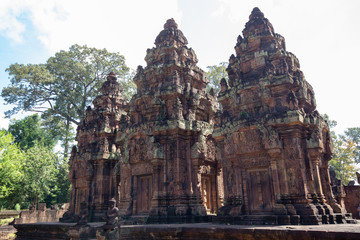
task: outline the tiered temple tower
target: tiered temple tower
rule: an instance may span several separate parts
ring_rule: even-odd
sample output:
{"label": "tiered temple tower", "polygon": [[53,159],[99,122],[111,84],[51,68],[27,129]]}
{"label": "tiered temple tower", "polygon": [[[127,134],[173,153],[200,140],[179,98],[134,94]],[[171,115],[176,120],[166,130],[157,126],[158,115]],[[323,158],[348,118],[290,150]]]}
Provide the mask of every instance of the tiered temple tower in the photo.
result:
{"label": "tiered temple tower", "polygon": [[221,105],[221,111],[213,91],[206,92],[207,79],[203,71],[196,66],[197,60],[194,50],[187,47],[187,40],[173,19],[169,19],[155,41],[155,47],[147,50],[145,68],[139,66],[134,81],[137,86],[137,92],[128,104],[122,99],[120,87],[113,73],[109,74],[99,96],[93,101],[94,109],[88,108],[85,116],[77,130],[78,147],[73,148],[70,160],[70,178],[72,186],[69,212],[78,215],[82,201],[88,204],[90,221],[99,221],[107,208],[109,199],[116,198],[121,217],[131,223],[144,220],[163,223],[208,221],[208,213],[216,213],[215,221],[245,224],[300,224],[343,223],[347,215],[345,209],[336,202],[330,186],[328,163],[332,156],[332,142],[327,124],[316,110],[314,91],[301,72],[298,59],[286,50],[284,38],[275,32],[271,24],[258,8],[254,8],[243,32],[243,36],[239,36],[235,47],[236,55],[230,56],[228,69],[229,81],[222,79],[218,100]]}
{"label": "tiered temple tower", "polygon": [[70,204],[70,211],[77,214],[80,212],[80,204],[85,201],[88,205],[89,211],[89,220],[94,221],[100,221],[108,206],[108,202],[112,197],[116,197],[118,192],[118,175],[119,169],[116,165],[119,161],[121,156],[119,146],[115,146],[115,133],[127,125],[127,114],[124,109],[126,104],[121,94],[122,89],[117,81],[115,74],[111,73],[107,76],[107,80],[103,85],[101,89],[101,94],[93,102],[94,108],[88,107],[84,118],[78,128],[76,139],[78,143],[78,148],[73,147],[70,159],[70,180],[72,184]]}
{"label": "tiered temple tower", "polygon": [[150,216],[149,222],[199,221],[210,212],[216,212],[220,199],[217,188],[218,167],[215,158],[215,142],[211,137],[215,114],[217,107],[215,96],[206,93],[206,86],[208,82],[203,71],[196,66],[197,58],[194,51],[187,47],[187,40],[173,19],[169,19],[155,41],[155,47],[147,50],[145,59],[147,64],[145,68],[139,66],[134,80],[137,86],[137,92],[129,104],[130,125],[125,132],[117,132],[116,143],[122,146],[123,155],[120,178],[120,213],[127,215],[143,215]]}
{"label": "tiered temple tower", "polygon": [[231,217],[240,217],[235,221],[261,223],[295,223],[310,224],[342,222],[345,210],[337,204],[331,192],[328,170],[328,162],[332,156],[332,145],[328,125],[316,110],[314,91],[303,75],[297,58],[291,53],[286,51],[284,38],[275,32],[270,22],[258,8],[254,8],[243,31],[243,37],[239,35],[235,48],[236,56],[232,55],[229,60],[228,72],[229,82],[221,80],[221,90],[218,97],[223,109],[221,121],[213,133],[221,149],[221,159],[224,175],[225,206],[220,209],[219,215]]}

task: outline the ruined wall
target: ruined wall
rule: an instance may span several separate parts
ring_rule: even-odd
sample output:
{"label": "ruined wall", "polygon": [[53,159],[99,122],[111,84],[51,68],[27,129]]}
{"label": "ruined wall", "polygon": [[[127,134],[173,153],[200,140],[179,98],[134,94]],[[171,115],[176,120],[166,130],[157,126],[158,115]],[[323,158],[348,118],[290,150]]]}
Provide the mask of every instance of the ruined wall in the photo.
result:
{"label": "ruined wall", "polygon": [[360,186],[344,186],[345,194],[346,192],[346,197],[344,198],[344,202],[347,212],[351,213],[353,218],[360,219],[358,208],[360,204]]}
{"label": "ruined wall", "polygon": [[59,220],[67,210],[66,207],[60,209],[59,210],[57,206],[52,206],[51,210],[46,208],[46,203],[38,203],[37,208],[36,210],[34,206],[34,208],[26,211],[21,211],[19,217],[20,218],[15,218],[13,223],[16,225],[17,224],[31,223],[44,222],[58,222]]}

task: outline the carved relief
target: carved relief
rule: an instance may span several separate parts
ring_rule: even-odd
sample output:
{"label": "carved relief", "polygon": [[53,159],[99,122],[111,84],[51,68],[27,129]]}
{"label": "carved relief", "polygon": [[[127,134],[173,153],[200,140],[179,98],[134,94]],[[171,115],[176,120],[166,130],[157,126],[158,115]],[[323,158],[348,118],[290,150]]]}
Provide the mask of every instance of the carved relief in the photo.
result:
{"label": "carved relief", "polygon": [[[107,211],[107,201],[114,196],[118,203],[120,213],[126,218],[136,214],[146,214],[155,221],[165,222],[174,217],[180,221],[194,221],[221,207],[219,211],[231,223],[235,218],[242,222],[242,215],[258,215],[257,219],[267,224],[270,219],[275,219],[276,224],[290,224],[285,219],[297,220],[292,215],[300,215],[300,221],[316,224],[327,219],[321,216],[320,209],[328,209],[331,215],[331,207],[322,200],[315,203],[306,194],[314,188],[315,178],[321,179],[324,195],[330,196],[326,181],[326,165],[332,154],[331,138],[327,126],[316,111],[314,92],[301,71],[297,58],[285,49],[285,39],[274,32],[272,25],[258,8],[254,8],[244,29],[243,36],[239,36],[235,48],[236,55],[231,55],[227,69],[230,81],[220,80],[221,89],[217,98],[221,105],[221,112],[213,90],[206,94],[206,86],[209,82],[205,74],[197,65],[196,53],[187,46],[187,40],[172,18],[167,21],[155,41],[155,46],[146,52],[146,67],[138,66],[134,81],[137,86],[137,92],[129,103],[124,101],[114,73],[110,73],[101,89],[101,94],[93,100],[94,109],[89,107],[77,130],[78,149],[73,147],[70,159],[71,169],[69,173],[73,187],[71,194],[71,208],[79,212],[80,201],[88,201],[92,221],[97,221],[96,217]],[[315,155],[320,171],[315,171],[309,159]],[[183,217],[191,211],[191,216]]]}

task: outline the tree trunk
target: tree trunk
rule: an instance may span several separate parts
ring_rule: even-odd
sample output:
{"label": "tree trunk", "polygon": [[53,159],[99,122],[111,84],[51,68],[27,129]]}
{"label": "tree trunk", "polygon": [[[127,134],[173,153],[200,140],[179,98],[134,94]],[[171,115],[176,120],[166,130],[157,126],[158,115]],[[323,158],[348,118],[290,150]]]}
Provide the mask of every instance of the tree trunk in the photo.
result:
{"label": "tree trunk", "polygon": [[64,159],[67,159],[68,157],[69,150],[70,132],[70,120],[68,117],[66,120],[66,127],[64,143]]}
{"label": "tree trunk", "polygon": [[37,207],[38,203],[37,205],[38,201],[38,191],[36,187],[35,203],[34,202],[35,208],[37,211],[38,209]]}

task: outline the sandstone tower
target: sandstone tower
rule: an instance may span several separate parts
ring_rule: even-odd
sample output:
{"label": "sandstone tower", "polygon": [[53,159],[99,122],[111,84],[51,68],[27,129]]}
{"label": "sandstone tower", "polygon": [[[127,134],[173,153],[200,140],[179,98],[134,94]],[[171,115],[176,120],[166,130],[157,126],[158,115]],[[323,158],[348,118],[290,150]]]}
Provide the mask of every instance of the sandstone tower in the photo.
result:
{"label": "sandstone tower", "polygon": [[219,215],[244,217],[236,221],[251,221],[261,223],[271,222],[278,223],[296,223],[309,224],[343,222],[342,218],[345,211],[336,202],[331,191],[328,170],[328,162],[332,156],[332,145],[327,124],[316,110],[314,91],[303,75],[297,57],[286,50],[285,41],[283,37],[275,32],[270,22],[258,8],[254,8],[243,31],[243,36],[239,36],[235,47],[236,55],[230,56],[228,69],[229,83],[223,80],[218,98],[223,108],[221,122],[214,131],[213,135],[221,149],[221,164],[223,168],[224,180],[225,206],[220,209]]}
{"label": "sandstone tower", "polygon": [[[211,137],[212,128],[217,104],[214,96],[206,93],[206,86],[208,82],[203,71],[196,66],[197,60],[195,53],[192,49],[187,47],[187,40],[173,19],[169,19],[155,41],[155,47],[147,50],[145,59],[147,64],[145,68],[139,66],[134,81],[137,86],[137,92],[129,104],[130,123],[126,132],[118,132],[116,140],[123,148],[124,156],[122,160],[120,179],[120,203],[121,211],[125,214],[138,215],[149,214],[151,222],[191,221],[193,217],[200,218],[206,215],[206,210],[216,212],[218,203],[216,184],[217,166],[215,159],[215,142]],[[206,185],[206,195],[202,198],[200,182]]]}
{"label": "sandstone tower", "polygon": [[81,202],[87,202],[90,213],[90,218],[93,222],[101,220],[103,212],[107,210],[109,200],[113,197],[117,195],[118,183],[118,170],[117,165],[121,156],[120,149],[115,143],[115,132],[126,127],[127,123],[127,113],[123,110],[126,105],[121,93],[122,90],[115,75],[111,73],[107,78],[101,89],[101,94],[93,102],[94,108],[88,107],[86,111],[86,115],[77,129],[77,134],[76,139],[78,143],[78,149],[74,145],[69,162],[71,167],[69,173],[72,186],[70,200],[70,210],[74,213],[79,213]]}
{"label": "sandstone tower", "polygon": [[74,147],[70,159],[70,177],[72,184],[70,204],[70,213],[80,213],[80,202],[88,203],[90,221],[99,221],[107,208],[109,199],[115,198],[123,221],[133,223],[139,220],[154,223],[215,221],[243,224],[300,224],[343,223],[347,217],[345,209],[336,202],[330,186],[328,163],[332,156],[332,144],[327,124],[316,110],[314,91],[303,75],[297,57],[286,50],[285,39],[275,32],[271,24],[258,8],[254,8],[243,32],[243,36],[239,36],[235,48],[236,55],[230,56],[228,69],[229,81],[221,80],[221,90],[217,98],[212,91],[206,92],[207,79],[204,72],[197,66],[197,58],[193,49],[187,47],[187,40],[172,18],[167,21],[155,41],[155,47],[146,51],[146,67],[139,66],[134,81],[137,86],[137,92],[128,104],[122,99],[120,87],[114,74],[109,74],[99,96],[93,101],[94,109],[89,107],[83,120],[77,131],[78,148]]}

